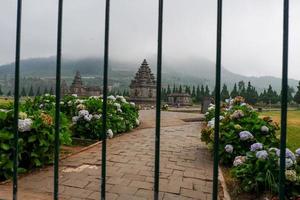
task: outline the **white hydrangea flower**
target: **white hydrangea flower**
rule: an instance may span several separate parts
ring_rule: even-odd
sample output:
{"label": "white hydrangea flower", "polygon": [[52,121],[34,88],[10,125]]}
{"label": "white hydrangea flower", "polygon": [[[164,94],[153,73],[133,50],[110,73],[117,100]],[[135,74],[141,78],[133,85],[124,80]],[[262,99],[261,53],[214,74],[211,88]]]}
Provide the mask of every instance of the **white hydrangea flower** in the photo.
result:
{"label": "white hydrangea flower", "polygon": [[72,116],[72,121],[75,125],[76,124],[79,118],[78,116],[74,116],[73,118]]}
{"label": "white hydrangea flower", "polygon": [[207,112],[206,111],[205,116],[209,115],[209,112]]}
{"label": "white hydrangea flower", "polygon": [[121,109],[121,105],[118,103],[114,103],[113,105],[117,107],[118,110]]}
{"label": "white hydrangea flower", "polygon": [[97,120],[101,119],[101,115],[95,114],[94,113],[93,118],[95,118]]}
{"label": "white hydrangea flower", "polygon": [[85,115],[84,118],[85,121],[90,122],[92,120],[93,116],[94,115],[88,114],[90,115]]}
{"label": "white hydrangea flower", "polygon": [[269,131],[269,128],[266,126],[262,126],[261,128],[261,132],[266,133],[270,132]]}
{"label": "white hydrangea flower", "polygon": [[213,106],[208,107],[208,111],[211,111],[215,109],[215,105],[211,105]]}
{"label": "white hydrangea flower", "polygon": [[47,97],[50,96],[50,95],[51,94],[47,93],[43,96]]}
{"label": "white hydrangea flower", "polygon": [[140,121],[137,117],[136,119],[136,125],[139,126],[140,125]]}
{"label": "white hydrangea flower", "polygon": [[39,107],[41,110],[44,106],[44,104],[40,104]]}
{"label": "white hydrangea flower", "polygon": [[73,97],[78,97],[78,95],[76,94],[72,94]]}
{"label": "white hydrangea flower", "polygon": [[127,103],[126,98],[125,100],[124,96],[120,96],[118,95],[117,94],[116,99],[118,99],[123,103]]}
{"label": "white hydrangea flower", "polygon": [[26,132],[31,131],[31,129],[33,122],[31,119],[28,118],[23,120],[20,119],[18,122],[18,128],[19,132]]}
{"label": "white hydrangea flower", "polygon": [[68,106],[72,106],[73,102],[72,104],[72,101],[68,101],[67,105],[68,103]]}
{"label": "white hydrangea flower", "polygon": [[89,111],[85,110],[80,110],[78,113],[79,118],[80,117],[83,117],[89,115]]}
{"label": "white hydrangea flower", "polygon": [[225,149],[226,152],[231,154],[232,153],[234,149],[232,145],[228,144],[227,144],[224,149]]}
{"label": "white hydrangea flower", "polygon": [[116,100],[115,96],[111,95],[106,98],[109,100],[115,101]]}
{"label": "white hydrangea flower", "polygon": [[130,106],[131,105],[135,107],[135,103],[134,102],[130,102]]}
{"label": "white hydrangea flower", "polygon": [[64,105],[64,102],[62,101],[61,100],[60,105]]}
{"label": "white hydrangea flower", "polygon": [[114,135],[112,130],[110,129],[108,129],[107,132],[107,136],[109,139],[113,138],[113,134]]}
{"label": "white hydrangea flower", "polygon": [[51,102],[49,100],[45,100],[46,104],[47,103]]}
{"label": "white hydrangea flower", "polygon": [[122,113],[123,112],[122,109],[117,109],[117,113],[118,112]]}
{"label": "white hydrangea flower", "polygon": [[214,128],[215,126],[215,118],[213,118],[209,121],[208,122],[207,126],[210,128]]}

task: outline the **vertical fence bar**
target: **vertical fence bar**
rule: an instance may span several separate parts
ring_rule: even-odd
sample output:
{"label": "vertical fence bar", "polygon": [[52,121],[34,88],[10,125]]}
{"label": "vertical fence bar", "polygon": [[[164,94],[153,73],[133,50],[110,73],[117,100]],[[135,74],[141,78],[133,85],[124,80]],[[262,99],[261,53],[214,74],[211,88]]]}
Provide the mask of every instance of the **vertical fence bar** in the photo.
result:
{"label": "vertical fence bar", "polygon": [[60,140],[59,138],[60,134],[60,110],[61,90],[61,59],[62,39],[62,28],[63,8],[63,0],[59,0],[58,5],[58,13],[57,42],[57,46],[56,67],[56,94],[55,115],[55,155],[54,162],[55,160],[54,167],[54,200],[58,200],[59,184],[59,160]]}
{"label": "vertical fence bar", "polygon": [[215,121],[214,142],[214,157],[213,178],[213,191],[212,198],[213,200],[217,200],[218,198],[218,174],[219,152],[219,125],[220,117],[219,119],[220,113],[220,101],[221,75],[221,63],[222,31],[222,0],[218,0],[217,19],[217,35],[216,56],[216,70],[215,91]]}
{"label": "vertical fence bar", "polygon": [[284,0],[284,6],[283,13],[284,11],[283,24],[283,49],[282,70],[282,88],[281,92],[282,96],[281,103],[281,128],[280,149],[280,167],[279,188],[279,192],[280,200],[284,200],[285,198],[285,169],[286,149],[287,117],[287,112],[288,84],[288,52],[289,30],[289,0]]}
{"label": "vertical fence bar", "polygon": [[162,47],[163,27],[163,0],[159,0],[159,4],[158,25],[158,34],[157,65],[157,76],[156,97],[156,121],[155,142],[155,174],[154,179],[155,177],[154,186],[154,199],[157,200],[159,199],[159,180],[160,160],[160,130],[161,110],[161,82],[162,62]]}
{"label": "vertical fence bar", "polygon": [[104,60],[103,89],[103,109],[102,117],[103,121],[102,132],[103,135],[102,140],[102,170],[101,189],[101,200],[105,200],[106,196],[106,155],[107,129],[107,98],[108,76],[108,72],[109,52],[109,35],[110,15],[110,0],[106,0],[105,21],[105,39],[104,56]]}
{"label": "vertical fence bar", "polygon": [[14,96],[14,137],[13,158],[13,200],[17,200],[18,192],[18,142],[19,138],[18,127],[19,105],[19,89],[20,69],[20,61],[21,41],[21,30],[22,10],[22,0],[18,0],[17,7],[17,17],[16,38],[16,44],[15,61],[15,65]]}

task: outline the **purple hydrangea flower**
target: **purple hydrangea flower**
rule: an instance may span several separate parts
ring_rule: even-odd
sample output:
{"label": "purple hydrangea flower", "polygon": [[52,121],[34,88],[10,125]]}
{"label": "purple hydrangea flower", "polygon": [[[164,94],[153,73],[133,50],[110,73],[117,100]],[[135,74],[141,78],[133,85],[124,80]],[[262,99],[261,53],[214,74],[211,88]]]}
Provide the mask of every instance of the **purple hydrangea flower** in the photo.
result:
{"label": "purple hydrangea flower", "polygon": [[250,150],[253,152],[259,150],[261,150],[263,148],[263,144],[261,143],[255,143],[251,145]]}
{"label": "purple hydrangea flower", "polygon": [[248,131],[243,131],[239,133],[240,139],[240,140],[245,141],[249,139],[253,139],[254,138],[252,134]]}
{"label": "purple hydrangea flower", "polygon": [[295,152],[296,157],[300,157],[300,148],[298,148]]}
{"label": "purple hydrangea flower", "polygon": [[266,150],[262,150],[257,152],[256,151],[256,156],[259,160],[260,159],[264,160],[268,158],[268,154]]}
{"label": "purple hydrangea flower", "polygon": [[[286,149],[286,158],[289,158],[293,161],[297,160],[296,159],[296,157],[292,151],[290,151],[287,147]],[[280,156],[280,150],[279,148],[276,152],[276,154],[279,158]]]}
{"label": "purple hydrangea flower", "polygon": [[227,144],[224,149],[226,149],[224,150],[228,153],[232,153],[234,148],[233,147],[232,145],[228,144]]}

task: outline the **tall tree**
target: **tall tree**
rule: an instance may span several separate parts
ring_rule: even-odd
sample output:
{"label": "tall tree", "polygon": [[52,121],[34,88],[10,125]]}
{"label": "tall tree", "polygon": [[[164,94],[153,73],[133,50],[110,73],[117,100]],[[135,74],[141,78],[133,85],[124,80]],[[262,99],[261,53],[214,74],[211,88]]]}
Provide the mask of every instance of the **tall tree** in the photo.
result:
{"label": "tall tree", "polygon": [[230,97],[228,89],[226,84],[223,84],[223,87],[221,93],[221,97],[222,101],[226,101],[224,100],[227,99]]}
{"label": "tall tree", "polygon": [[28,96],[33,97],[34,95],[34,93],[32,85],[31,85],[28,95]]}
{"label": "tall tree", "polygon": [[209,97],[210,95],[210,91],[208,85],[206,85],[205,89],[204,96]]}
{"label": "tall tree", "polygon": [[170,85],[168,85],[167,92],[167,94],[171,94],[171,90]]}
{"label": "tall tree", "polygon": [[239,94],[237,87],[237,85],[235,82],[234,87],[230,95],[233,99],[234,98],[240,95]]}
{"label": "tall tree", "polygon": [[196,91],[196,102],[200,102],[201,98],[201,93],[199,85],[198,84]]}
{"label": "tall tree", "polygon": [[177,92],[182,93],[182,86],[180,84],[179,89],[179,91]]}
{"label": "tall tree", "polygon": [[36,93],[36,96],[40,96],[41,95],[40,88],[39,86]]}
{"label": "tall tree", "polygon": [[252,104],[253,104],[253,105],[257,103],[258,99],[258,94],[255,88],[255,87],[252,86],[250,81],[249,80],[246,92],[244,97],[245,97],[247,103]]}
{"label": "tall tree", "polygon": [[2,96],[3,95],[2,86],[1,84],[0,86],[0,96]]}
{"label": "tall tree", "polygon": [[192,98],[195,98],[196,96],[196,89],[194,85],[193,84],[192,91],[192,95],[191,93]]}
{"label": "tall tree", "polygon": [[53,87],[51,87],[49,93],[51,94],[49,95],[54,95],[54,92]]}
{"label": "tall tree", "polygon": [[45,86],[43,94],[48,94],[49,92],[48,93],[48,88],[46,87]]}
{"label": "tall tree", "polygon": [[299,83],[297,87],[297,91],[294,97],[294,101],[298,104],[300,104],[300,80]]}
{"label": "tall tree", "polygon": [[24,97],[27,96],[26,91],[24,87],[23,86],[21,92],[20,96]]}

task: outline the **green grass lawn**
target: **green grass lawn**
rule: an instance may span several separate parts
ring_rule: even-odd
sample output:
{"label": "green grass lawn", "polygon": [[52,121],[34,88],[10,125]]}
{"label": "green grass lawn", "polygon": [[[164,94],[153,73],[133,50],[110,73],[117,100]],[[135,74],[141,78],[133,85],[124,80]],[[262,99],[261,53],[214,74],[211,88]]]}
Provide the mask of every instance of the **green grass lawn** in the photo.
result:
{"label": "green grass lawn", "polygon": [[[287,135],[287,147],[294,151],[295,150],[298,148],[300,148],[300,110],[289,110],[288,112],[288,116]],[[274,119],[273,120],[280,123],[280,111],[266,111],[268,112],[263,112],[262,111],[261,116],[270,116]],[[279,133],[280,135],[280,130]]]}

